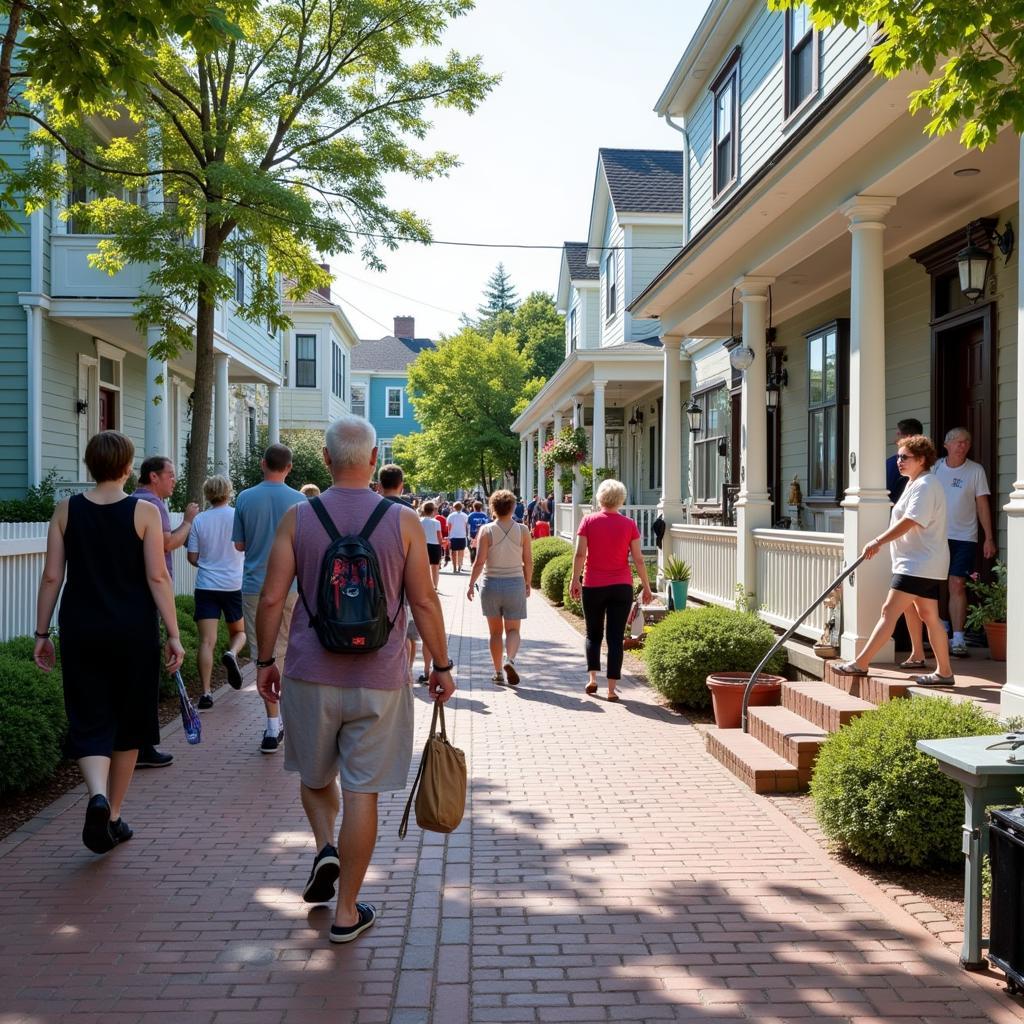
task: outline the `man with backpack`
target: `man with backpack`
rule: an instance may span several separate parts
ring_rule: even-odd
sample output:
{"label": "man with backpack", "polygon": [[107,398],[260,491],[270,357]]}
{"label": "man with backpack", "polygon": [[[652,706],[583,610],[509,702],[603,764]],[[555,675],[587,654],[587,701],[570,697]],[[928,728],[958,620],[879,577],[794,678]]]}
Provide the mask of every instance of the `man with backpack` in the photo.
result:
{"label": "man with backpack", "polygon": [[[334,484],[319,497],[287,510],[276,534],[257,611],[257,688],[265,700],[280,699],[290,728],[284,768],[299,772],[301,797],[318,849],[303,895],[308,903],[327,903],[338,895],[330,941],[349,942],[375,923],[376,909],[357,898],[376,843],[378,793],[404,789],[412,756],[414,705],[408,670],[403,593],[420,633],[436,659],[428,684],[432,698],[445,703],[455,691],[442,612],[431,581],[424,532],[414,512],[375,493],[368,487],[377,462],[375,428],[363,417],[345,416],[331,424],[325,435],[324,459]],[[296,578],[299,588],[283,669],[274,659],[274,643],[289,589]],[[339,771],[342,811],[341,833],[335,832],[339,808]]]}

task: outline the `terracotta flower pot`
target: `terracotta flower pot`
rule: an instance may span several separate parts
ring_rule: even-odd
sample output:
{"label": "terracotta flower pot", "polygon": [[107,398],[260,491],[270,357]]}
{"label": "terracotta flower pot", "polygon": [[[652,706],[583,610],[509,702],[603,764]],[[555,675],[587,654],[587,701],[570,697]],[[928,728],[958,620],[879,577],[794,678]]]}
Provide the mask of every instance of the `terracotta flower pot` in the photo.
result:
{"label": "terracotta flower pot", "polygon": [[[750,677],[751,672],[722,672],[710,674],[705,680],[711,692],[716,725],[720,728],[740,728],[742,723],[742,700],[745,687]],[[777,706],[780,702],[781,686],[785,679],[781,676],[761,673],[751,692],[749,706]]]}
{"label": "terracotta flower pot", "polygon": [[984,629],[986,634],[991,660],[1006,662],[1006,639],[1007,623],[985,623]]}

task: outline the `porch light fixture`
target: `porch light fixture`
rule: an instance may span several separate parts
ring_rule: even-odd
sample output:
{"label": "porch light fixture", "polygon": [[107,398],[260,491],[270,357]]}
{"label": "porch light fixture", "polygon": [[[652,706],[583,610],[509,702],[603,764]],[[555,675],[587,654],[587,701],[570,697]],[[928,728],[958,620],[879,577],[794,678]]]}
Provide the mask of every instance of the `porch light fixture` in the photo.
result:
{"label": "porch light fixture", "polygon": [[744,346],[739,346],[732,350],[729,357],[731,366],[735,369],[742,372],[746,371],[753,363],[755,356],[754,351],[748,347]]}
{"label": "porch light fixture", "polygon": [[700,432],[702,428],[702,421],[703,411],[694,398],[691,398],[690,404],[686,406],[685,410],[691,434],[696,434]]}
{"label": "porch light fixture", "polygon": [[641,409],[637,408],[633,413],[627,423],[631,436],[636,436],[639,430],[642,428],[644,416]]}
{"label": "porch light fixture", "polygon": [[79,415],[84,415],[88,409],[88,401],[84,399],[78,399],[76,402],[76,413]]}
{"label": "porch light fixture", "polygon": [[785,359],[784,350],[774,348],[775,329],[770,326],[766,333],[766,362],[767,366],[766,379],[766,406],[768,410],[778,409],[780,398],[781,388],[788,385],[788,370],[782,365]]}
{"label": "porch light fixture", "polygon": [[778,408],[780,396],[780,390],[779,386],[770,380],[766,388],[766,407],[770,412]]}
{"label": "porch light fixture", "polygon": [[[989,270],[992,262],[992,253],[972,243],[971,234],[976,222],[972,222],[967,226],[965,248],[957,254],[957,266],[962,293],[970,302],[975,302],[984,294]],[[1007,263],[1012,254],[1014,246],[1014,236],[1012,224],[1008,222],[1003,232],[992,231],[990,239],[1004,256]]]}

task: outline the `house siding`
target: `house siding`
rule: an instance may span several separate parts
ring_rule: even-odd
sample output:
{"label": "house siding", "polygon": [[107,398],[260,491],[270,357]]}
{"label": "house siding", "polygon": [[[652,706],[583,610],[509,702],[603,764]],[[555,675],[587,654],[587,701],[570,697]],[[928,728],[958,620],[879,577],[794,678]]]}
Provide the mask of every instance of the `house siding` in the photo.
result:
{"label": "house siding", "polygon": [[[368,396],[369,408],[369,417],[377,432],[378,438],[391,439],[399,435],[417,432],[421,429],[414,413],[407,389],[407,378],[398,376],[381,377],[371,377]],[[401,387],[403,394],[403,416],[398,418],[390,418],[386,416],[386,402],[387,390],[391,387]]]}
{"label": "house siding", "polygon": [[43,347],[42,412],[43,422],[42,453],[41,465],[44,474],[54,469],[61,481],[74,482],[85,479],[84,469],[79,462],[79,415],[76,410],[76,402],[79,397],[79,355],[95,356],[96,350],[92,336],[44,318]]}
{"label": "house siding", "polygon": [[[600,255],[600,265],[599,321],[601,325],[601,347],[620,344],[624,341],[624,314],[625,264],[623,248],[624,242],[624,232],[617,222],[612,204],[608,202],[606,223],[602,241],[605,250]],[[609,250],[614,250],[614,264],[616,268],[616,310],[612,317],[607,316],[607,285],[606,260]]]}
{"label": "house siding", "polygon": [[602,319],[601,292],[600,288],[593,288],[581,293],[584,310],[584,330],[581,340],[585,339],[585,347],[589,349],[600,348]]}
{"label": "house siding", "polygon": [[[677,247],[682,245],[682,226],[662,226],[637,224],[632,227],[631,271],[627,303],[642,292],[665,266],[676,252],[677,248],[647,248],[667,246]],[[657,320],[631,319],[631,339],[635,341],[660,335],[661,325]]]}

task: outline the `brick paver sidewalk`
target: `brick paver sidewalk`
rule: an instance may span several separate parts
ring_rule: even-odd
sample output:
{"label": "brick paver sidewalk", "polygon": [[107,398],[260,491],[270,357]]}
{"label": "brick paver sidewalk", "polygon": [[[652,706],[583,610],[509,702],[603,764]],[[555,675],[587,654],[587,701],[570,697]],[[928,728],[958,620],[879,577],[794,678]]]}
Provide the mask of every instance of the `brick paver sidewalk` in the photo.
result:
{"label": "brick paver sidewalk", "polygon": [[[262,709],[253,689],[220,692],[200,747],[188,749],[176,728],[162,745],[177,756],[170,769],[138,773],[125,813],[137,837],[100,859],[79,844],[84,793],[70,794],[0,846],[0,1023],[74,1021],[215,1024],[509,1021],[809,1020],[926,1023],[1024,1020],[1016,1002],[1000,994],[995,980],[965,975],[948,949],[863,879],[836,865],[765,800],[755,797],[705,754],[697,729],[659,708],[642,686],[627,685],[617,706],[583,695],[582,640],[538,595],[531,598],[518,691],[492,685],[480,608],[462,601],[466,577],[441,576],[460,685],[449,732],[470,758],[471,798],[468,819],[453,836],[422,835],[414,826],[405,842],[396,839],[403,794],[381,800],[380,840],[364,894],[382,911],[378,924],[350,946],[331,947],[326,939],[330,913],[300,900],[313,852],[294,777],[282,772],[282,759],[258,754]],[[418,746],[430,709],[418,687]]]}

